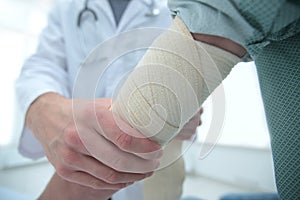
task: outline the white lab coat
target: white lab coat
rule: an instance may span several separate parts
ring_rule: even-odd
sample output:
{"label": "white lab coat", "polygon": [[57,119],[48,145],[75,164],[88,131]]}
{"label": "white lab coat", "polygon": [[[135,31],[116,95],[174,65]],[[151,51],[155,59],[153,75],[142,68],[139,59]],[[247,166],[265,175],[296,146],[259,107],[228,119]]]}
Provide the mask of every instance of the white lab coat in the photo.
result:
{"label": "white lab coat", "polygon": [[[25,62],[20,75],[16,82],[16,93],[22,116],[20,123],[24,124],[25,114],[30,104],[40,95],[47,92],[55,92],[68,97],[72,97],[72,90],[80,65],[91,50],[98,44],[122,32],[138,28],[149,27],[167,28],[171,22],[171,17],[164,1],[156,0],[156,6],[160,8],[160,14],[156,16],[146,16],[150,11],[151,0],[132,0],[128,5],[120,21],[118,26],[116,26],[113,13],[107,0],[90,0],[88,5],[97,13],[98,20],[95,22],[91,14],[86,14],[82,17],[80,29],[77,26],[77,18],[84,5],[84,0],[61,0],[55,5],[50,14],[47,27],[44,29],[39,39],[39,44],[36,53],[29,58]],[[127,58],[122,59],[114,64],[118,66],[108,70],[103,81],[97,90],[97,97],[111,97],[116,85],[113,81],[135,66],[135,62],[139,60],[142,54],[138,53],[129,59]],[[19,149],[22,155],[35,159],[45,156],[41,146],[28,129],[24,127],[20,141]],[[142,200],[141,188],[137,183],[129,188],[124,189],[114,195],[112,200]]]}

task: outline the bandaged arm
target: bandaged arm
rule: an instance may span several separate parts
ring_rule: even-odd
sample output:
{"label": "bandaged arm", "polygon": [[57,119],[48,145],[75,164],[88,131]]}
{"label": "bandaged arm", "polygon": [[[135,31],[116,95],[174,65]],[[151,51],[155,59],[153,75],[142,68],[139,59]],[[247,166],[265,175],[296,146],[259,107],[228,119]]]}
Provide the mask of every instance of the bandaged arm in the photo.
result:
{"label": "bandaged arm", "polygon": [[135,70],[130,75],[121,89],[113,105],[113,110],[114,114],[127,122],[146,136],[162,145],[167,144],[195,114],[199,110],[201,105],[205,100],[231,71],[232,67],[240,61],[238,57],[224,50],[208,44],[196,41],[193,38],[183,22],[176,16],[170,28],[158,37],[147,51]]}

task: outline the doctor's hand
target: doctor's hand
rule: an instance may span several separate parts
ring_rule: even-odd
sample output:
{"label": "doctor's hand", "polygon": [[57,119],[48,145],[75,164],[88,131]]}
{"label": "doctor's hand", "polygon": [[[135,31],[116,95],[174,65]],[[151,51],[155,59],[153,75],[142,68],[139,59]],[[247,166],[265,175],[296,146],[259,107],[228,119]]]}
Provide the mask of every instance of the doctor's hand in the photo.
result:
{"label": "doctor's hand", "polygon": [[[35,100],[30,107],[27,113],[26,120],[27,127],[31,130],[42,145],[46,155],[49,160],[55,168],[58,175],[65,180],[95,189],[109,189],[116,190],[124,187],[134,182],[149,177],[159,164],[159,159],[162,155],[162,151],[159,145],[146,138],[142,138],[140,133],[128,126],[126,130],[130,132],[130,136],[121,130],[116,123],[110,110],[112,99],[77,100],[68,99],[54,93],[46,93]],[[133,137],[132,134],[140,137]]]}
{"label": "doctor's hand", "polygon": [[188,140],[192,139],[196,132],[197,127],[201,125],[202,124],[201,117],[201,116],[203,112],[203,107],[201,107],[199,111],[186,123],[182,129],[174,139],[181,140]]}

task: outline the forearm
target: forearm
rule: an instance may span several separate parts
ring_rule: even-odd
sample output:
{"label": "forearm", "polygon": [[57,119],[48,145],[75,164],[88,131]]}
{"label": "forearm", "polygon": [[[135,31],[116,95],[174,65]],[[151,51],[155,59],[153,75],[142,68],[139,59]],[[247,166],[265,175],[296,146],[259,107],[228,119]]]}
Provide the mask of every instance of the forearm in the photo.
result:
{"label": "forearm", "polygon": [[[181,20],[177,18],[169,30],[160,36],[152,45],[138,65],[136,69],[129,77],[125,83],[118,96],[113,107],[114,113],[126,121],[145,135],[161,144],[165,144],[173,138],[181,129],[197,112],[204,101],[222,81],[229,73],[234,65],[240,61],[238,57],[227,51],[205,43],[195,42],[190,33]],[[232,49],[238,56],[244,53],[242,48]],[[224,40],[225,42],[231,40]]]}

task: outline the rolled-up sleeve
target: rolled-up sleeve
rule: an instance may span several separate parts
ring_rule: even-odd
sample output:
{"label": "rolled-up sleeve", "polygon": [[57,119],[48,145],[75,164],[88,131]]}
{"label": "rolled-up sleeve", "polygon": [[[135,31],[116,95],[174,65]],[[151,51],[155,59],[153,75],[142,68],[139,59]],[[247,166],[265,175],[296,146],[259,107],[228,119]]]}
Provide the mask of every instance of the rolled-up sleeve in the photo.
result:
{"label": "rolled-up sleeve", "polygon": [[268,45],[270,41],[279,40],[292,36],[300,31],[299,19],[300,15],[300,6],[292,1],[282,0],[255,1],[251,0],[177,0],[169,0],[168,6],[173,14],[179,16],[184,22],[191,32],[215,35],[228,38],[246,47],[251,54],[254,55],[258,53],[260,49]]}

